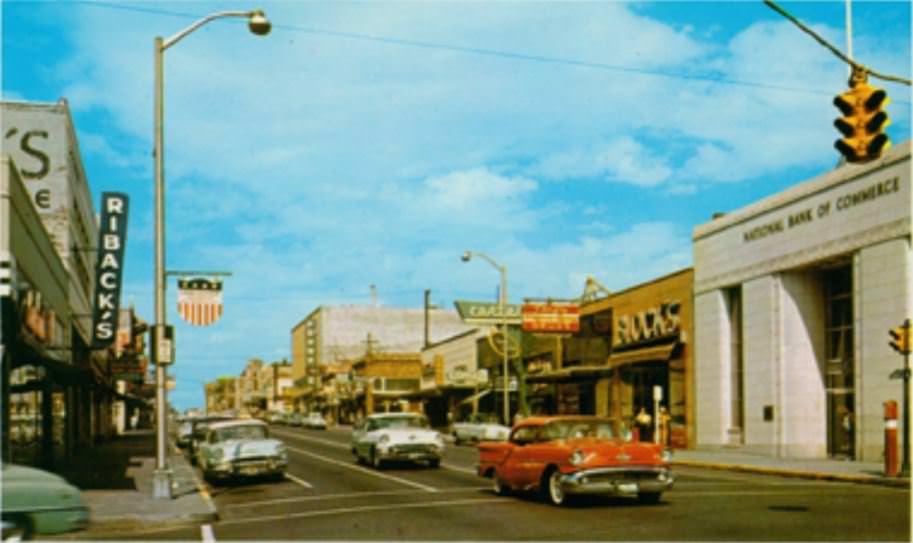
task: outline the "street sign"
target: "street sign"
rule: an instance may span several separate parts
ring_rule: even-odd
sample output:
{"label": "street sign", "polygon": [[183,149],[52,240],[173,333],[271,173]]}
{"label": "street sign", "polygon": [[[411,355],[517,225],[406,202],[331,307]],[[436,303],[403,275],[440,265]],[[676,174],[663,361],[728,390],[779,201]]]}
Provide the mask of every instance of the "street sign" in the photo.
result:
{"label": "street sign", "polygon": [[579,331],[579,306],[575,303],[552,303],[525,303],[522,307],[522,328],[524,332],[549,333],[574,333]]}
{"label": "street sign", "polygon": [[502,314],[499,303],[470,301],[455,301],[454,303],[461,318],[466,324],[485,325],[494,325],[506,323],[512,325],[519,325],[522,321],[521,306],[514,304],[506,304],[504,314]]}

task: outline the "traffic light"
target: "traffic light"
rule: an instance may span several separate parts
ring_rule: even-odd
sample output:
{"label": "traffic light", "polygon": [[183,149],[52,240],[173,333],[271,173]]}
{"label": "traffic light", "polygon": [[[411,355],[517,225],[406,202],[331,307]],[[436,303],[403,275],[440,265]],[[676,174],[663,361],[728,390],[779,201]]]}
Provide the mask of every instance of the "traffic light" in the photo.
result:
{"label": "traffic light", "polygon": [[834,98],[834,104],[844,116],[835,120],[834,124],[844,137],[836,141],[834,145],[847,161],[853,163],[866,162],[880,157],[890,145],[890,139],[883,131],[891,122],[883,108],[891,102],[885,91],[867,84],[864,73],[860,76],[854,76],[851,80],[851,89]]}
{"label": "traffic light", "polygon": [[892,339],[889,343],[892,348],[899,353],[906,355],[911,353],[911,345],[910,328],[905,326],[899,326],[889,331],[889,334]]}

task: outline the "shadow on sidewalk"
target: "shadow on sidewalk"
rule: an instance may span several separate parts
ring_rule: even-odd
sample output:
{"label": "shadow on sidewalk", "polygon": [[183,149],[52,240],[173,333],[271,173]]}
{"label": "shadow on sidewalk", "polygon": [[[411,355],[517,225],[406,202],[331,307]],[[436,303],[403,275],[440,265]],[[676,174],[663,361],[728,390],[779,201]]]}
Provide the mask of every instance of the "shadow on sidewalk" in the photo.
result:
{"label": "shadow on sidewalk", "polygon": [[83,490],[137,490],[136,470],[142,466],[145,460],[155,456],[154,434],[150,432],[135,432],[115,437],[109,441],[79,450],[71,457],[62,462],[54,470],[72,484]]}

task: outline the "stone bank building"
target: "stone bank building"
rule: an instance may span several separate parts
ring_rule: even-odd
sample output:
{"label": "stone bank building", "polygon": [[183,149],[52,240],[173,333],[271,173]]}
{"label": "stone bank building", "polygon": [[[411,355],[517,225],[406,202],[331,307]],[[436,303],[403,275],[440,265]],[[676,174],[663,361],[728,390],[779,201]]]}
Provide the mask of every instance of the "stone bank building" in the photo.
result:
{"label": "stone bank building", "polygon": [[902,401],[902,381],[888,377],[904,362],[890,347],[888,331],[913,316],[913,259],[911,255],[911,185],[910,142],[891,148],[881,159],[865,165],[847,165],[694,228],[695,402],[698,446],[732,446],[773,456],[818,458],[839,457],[878,462],[883,455],[883,403],[889,400]]}

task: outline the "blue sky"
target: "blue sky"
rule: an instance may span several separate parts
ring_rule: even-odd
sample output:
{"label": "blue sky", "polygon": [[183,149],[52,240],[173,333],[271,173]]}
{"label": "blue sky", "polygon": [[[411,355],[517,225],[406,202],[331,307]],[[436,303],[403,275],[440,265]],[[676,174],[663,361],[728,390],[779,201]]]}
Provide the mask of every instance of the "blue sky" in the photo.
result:
{"label": "blue sky", "polygon": [[[482,251],[508,267],[510,299],[579,296],[589,273],[616,291],[691,265],[691,230],[719,211],[731,211],[836,167],[833,96],[846,88],[847,68],[839,59],[760,1],[742,2],[305,2],[24,2],[2,1],[3,99],[51,102],[65,96],[73,113],[83,160],[97,207],[101,191],[127,191],[131,204],[123,299],[151,321],[153,264],[152,163],[153,37],[170,37],[206,14],[229,9],[263,8],[275,26],[265,39],[249,34],[241,20],[221,20],[206,25],[166,52],[167,268],[232,271],[225,284],[225,315],[216,325],[201,329],[182,324],[175,309],[175,282],[169,286],[168,312],[177,334],[176,388],[170,399],[180,408],[203,404],[202,384],[220,375],[238,375],[248,358],[290,359],[290,329],[319,304],[370,304],[370,285],[377,285],[380,304],[421,308],[424,289],[431,289],[433,303],[450,308],[454,299],[495,300],[499,274],[483,261],[460,262],[464,250]],[[911,2],[853,2],[854,58],[879,72],[911,78]],[[843,51],[845,3],[841,2],[781,2],[782,6]],[[875,80],[891,95],[889,135],[895,143],[910,140],[910,88]]]}

